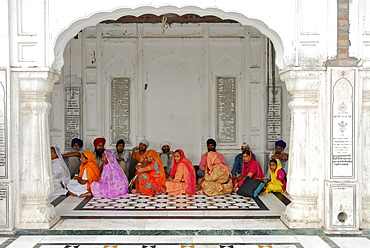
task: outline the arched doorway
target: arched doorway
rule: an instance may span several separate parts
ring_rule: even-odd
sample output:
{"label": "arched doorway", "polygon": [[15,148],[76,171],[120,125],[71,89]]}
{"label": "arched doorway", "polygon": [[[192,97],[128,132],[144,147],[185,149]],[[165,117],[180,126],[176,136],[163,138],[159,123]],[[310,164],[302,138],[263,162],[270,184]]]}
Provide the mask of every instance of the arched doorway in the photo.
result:
{"label": "arched doorway", "polygon": [[[92,149],[92,140],[99,135],[108,138],[108,148],[112,150],[117,139],[123,137],[132,148],[144,137],[150,141],[153,149],[160,150],[159,145],[163,140],[170,140],[175,148],[184,148],[195,165],[199,162],[205,141],[211,136],[218,141],[218,150],[224,153],[230,168],[243,140],[248,142],[262,164],[266,164],[266,150],[273,148],[274,140],[289,138],[289,111],[287,105],[289,97],[279,78],[278,71],[275,65],[275,51],[270,40],[254,27],[240,24],[236,21],[207,15],[203,16],[192,14],[165,14],[158,16],[150,14],[137,16],[123,16],[115,20],[105,20],[94,26],[84,28],[68,42],[64,55],[64,65],[60,84],[55,86],[52,96],[52,102],[58,103],[67,98],[67,105],[72,93],[80,96],[75,104],[81,107],[67,109],[64,119],[60,114],[63,105],[53,104],[60,107],[52,110],[51,143],[68,150],[70,140],[78,135],[86,141],[87,149]],[[121,82],[126,87],[127,94],[114,88]],[[124,130],[116,128],[115,124],[123,120],[122,126]],[[75,113],[82,113],[83,118],[80,123],[79,115]],[[120,101],[119,107],[115,101]],[[121,136],[116,135],[121,130]]]}

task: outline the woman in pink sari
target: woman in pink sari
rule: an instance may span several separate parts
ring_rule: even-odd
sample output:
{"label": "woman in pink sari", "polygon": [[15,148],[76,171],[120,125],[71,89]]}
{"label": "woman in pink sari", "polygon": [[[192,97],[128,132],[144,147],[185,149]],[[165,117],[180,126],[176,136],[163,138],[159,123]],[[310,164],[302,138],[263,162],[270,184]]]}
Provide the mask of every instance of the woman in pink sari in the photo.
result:
{"label": "woman in pink sari", "polygon": [[182,149],[177,149],[173,155],[172,165],[172,169],[170,173],[170,177],[174,179],[165,183],[166,191],[169,195],[176,195],[185,194],[194,195],[196,192],[196,180],[195,171],[191,161],[186,158],[184,153]]}
{"label": "woman in pink sari", "polygon": [[127,194],[128,188],[128,181],[126,176],[121,167],[118,163],[115,156],[112,151],[106,149],[102,156],[102,160],[104,164],[102,173],[101,178],[98,182],[91,183],[91,191],[94,197],[109,198],[114,198],[129,195]]}
{"label": "woman in pink sari", "polygon": [[227,194],[231,193],[233,189],[233,184],[230,175],[231,171],[229,167],[224,164],[219,157],[216,152],[210,151],[207,155],[207,163],[205,167],[205,174],[204,178],[200,178],[198,184],[200,188],[198,192],[200,194],[205,194],[209,196],[215,196]]}

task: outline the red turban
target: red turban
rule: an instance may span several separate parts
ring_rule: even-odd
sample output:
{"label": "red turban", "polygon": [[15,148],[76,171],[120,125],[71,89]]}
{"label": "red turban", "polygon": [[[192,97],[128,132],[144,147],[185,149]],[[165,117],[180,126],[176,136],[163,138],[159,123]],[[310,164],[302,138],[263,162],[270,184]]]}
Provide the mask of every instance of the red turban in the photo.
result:
{"label": "red turban", "polygon": [[99,143],[103,143],[103,147],[105,145],[106,141],[106,139],[104,138],[96,138],[93,143],[94,143],[95,148]]}

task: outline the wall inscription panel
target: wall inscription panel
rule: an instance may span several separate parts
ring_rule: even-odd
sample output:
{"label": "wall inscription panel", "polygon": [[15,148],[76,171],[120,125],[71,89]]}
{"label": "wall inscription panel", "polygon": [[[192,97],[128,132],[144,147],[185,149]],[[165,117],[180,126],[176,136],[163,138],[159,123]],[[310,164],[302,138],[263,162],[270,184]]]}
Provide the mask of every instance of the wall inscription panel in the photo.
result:
{"label": "wall inscription panel", "polygon": [[112,113],[111,117],[112,129],[112,143],[114,144],[120,139],[124,139],[126,144],[131,144],[129,137],[130,133],[130,85],[131,79],[126,77],[120,78],[113,78],[111,85],[111,99]]}
{"label": "wall inscription panel", "polygon": [[9,189],[7,185],[1,185],[0,188],[0,227],[9,227]]}
{"label": "wall inscription panel", "polygon": [[274,87],[270,86],[269,89],[268,113],[267,120],[267,129],[268,149],[274,149],[276,141],[281,139],[282,112],[281,106],[282,102],[282,87],[280,86]]}
{"label": "wall inscription panel", "polygon": [[218,103],[217,110],[217,138],[218,142],[223,143],[232,143],[236,142],[236,136],[235,129],[236,117],[235,106],[236,100],[235,96],[236,94],[235,89],[236,77],[217,77],[217,105]]}
{"label": "wall inscription panel", "polygon": [[71,146],[71,142],[73,138],[81,138],[81,130],[80,132],[81,127],[80,118],[81,120],[80,105],[81,88],[79,87],[67,87],[66,90],[66,148],[69,148]]}
{"label": "wall inscription panel", "polygon": [[6,158],[7,152],[6,147],[7,141],[6,118],[7,100],[6,93],[5,76],[5,72],[0,72],[0,178],[6,178],[8,177],[7,172],[7,162]]}
{"label": "wall inscription panel", "polygon": [[332,179],[337,178],[343,178],[350,179],[355,177],[354,158],[354,143],[355,145],[354,136],[354,104],[355,98],[354,91],[354,70],[341,71],[337,70],[332,70],[331,87],[331,167],[330,176]]}

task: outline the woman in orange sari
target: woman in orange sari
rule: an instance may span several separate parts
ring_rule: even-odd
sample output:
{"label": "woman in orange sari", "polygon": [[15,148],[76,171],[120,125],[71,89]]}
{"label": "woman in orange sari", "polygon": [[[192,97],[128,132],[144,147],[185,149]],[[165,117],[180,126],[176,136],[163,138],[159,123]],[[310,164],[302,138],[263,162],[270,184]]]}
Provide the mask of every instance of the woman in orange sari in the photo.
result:
{"label": "woman in orange sari", "polygon": [[84,151],[81,155],[80,160],[81,160],[80,171],[79,176],[75,176],[72,181],[71,179],[67,186],[68,194],[80,197],[92,196],[90,187],[91,183],[99,180],[100,176],[100,170],[95,161],[93,152],[88,151]]}
{"label": "woman in orange sari", "polygon": [[149,150],[146,154],[146,158],[148,162],[143,165],[139,164],[136,167],[136,174],[137,176],[135,180],[135,188],[137,189],[131,190],[133,194],[139,193],[143,195],[153,195],[162,193],[166,179],[166,175],[161,161],[157,152],[153,150]]}
{"label": "woman in orange sari", "polygon": [[195,171],[191,161],[186,158],[184,153],[182,149],[177,149],[173,155],[172,165],[172,169],[170,173],[170,177],[174,179],[165,183],[166,191],[169,195],[176,195],[185,194],[194,195],[196,192],[196,180]]}
{"label": "woman in orange sari", "polygon": [[230,175],[231,171],[230,168],[223,164],[221,160],[215,152],[208,152],[207,157],[206,172],[203,181],[199,182],[200,187],[199,194],[205,194],[209,196],[216,196],[226,194],[230,194],[233,189],[233,184]]}

